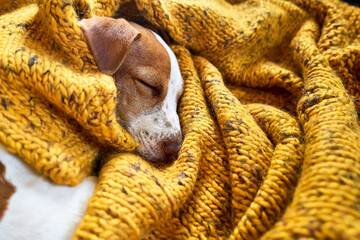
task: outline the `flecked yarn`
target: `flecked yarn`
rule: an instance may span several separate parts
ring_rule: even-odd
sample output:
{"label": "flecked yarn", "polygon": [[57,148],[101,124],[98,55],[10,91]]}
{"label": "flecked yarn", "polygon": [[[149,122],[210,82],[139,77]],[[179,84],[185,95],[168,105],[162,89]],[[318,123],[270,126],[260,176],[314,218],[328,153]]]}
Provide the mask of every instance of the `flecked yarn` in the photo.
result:
{"label": "flecked yarn", "polygon": [[1,143],[11,151],[17,154],[36,169],[59,184],[77,185],[82,179],[90,174],[92,162],[103,144],[112,146],[124,151],[130,151],[134,149],[136,144],[131,136],[117,123],[114,111],[116,102],[116,88],[112,78],[98,72],[91,53],[78,23],[78,17],[71,1],[54,0],[36,4],[30,4],[14,10],[0,16],[0,139]]}
{"label": "flecked yarn", "polygon": [[132,153],[111,154],[100,171],[98,185],[88,205],[87,211],[75,234],[74,239],[344,239],[360,239],[360,130],[357,110],[360,106],[360,10],[336,0],[321,1],[305,0],[196,0],[136,0],[132,1],[98,0],[53,0],[30,4],[26,1],[19,1],[19,7],[6,5],[0,18],[0,140],[7,148],[21,156],[24,160],[57,183],[75,185],[88,175],[91,162],[104,144],[129,152],[136,146],[133,140],[115,121],[114,110],[116,89],[110,78],[98,72],[78,24],[78,19],[94,16],[114,16],[118,8],[133,3],[146,20],[167,32],[176,43],[172,48],[177,57],[185,83],[185,91],[178,107],[184,138],[178,159],[170,166],[154,166]]}

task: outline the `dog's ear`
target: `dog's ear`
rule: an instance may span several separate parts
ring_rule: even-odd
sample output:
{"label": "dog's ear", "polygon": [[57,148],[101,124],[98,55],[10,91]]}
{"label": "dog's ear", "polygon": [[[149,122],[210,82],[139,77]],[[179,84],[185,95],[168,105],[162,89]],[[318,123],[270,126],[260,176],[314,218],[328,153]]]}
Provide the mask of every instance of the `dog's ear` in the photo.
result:
{"label": "dog's ear", "polygon": [[81,27],[85,35],[98,67],[101,72],[112,76],[119,68],[129,51],[134,41],[140,37],[140,32],[131,25],[124,19],[115,19],[107,17],[93,17],[95,18],[85,19],[80,22]]}

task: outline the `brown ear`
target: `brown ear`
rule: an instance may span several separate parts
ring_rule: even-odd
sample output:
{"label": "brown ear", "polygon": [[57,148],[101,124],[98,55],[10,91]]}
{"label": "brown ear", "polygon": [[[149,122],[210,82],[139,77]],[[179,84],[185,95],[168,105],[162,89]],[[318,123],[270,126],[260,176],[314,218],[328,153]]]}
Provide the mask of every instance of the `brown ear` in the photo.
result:
{"label": "brown ear", "polygon": [[97,65],[100,71],[109,75],[113,75],[118,69],[128,53],[131,46],[138,37],[140,37],[140,32],[123,19],[115,19],[107,17],[96,17],[82,20],[80,24],[83,31],[94,56]]}

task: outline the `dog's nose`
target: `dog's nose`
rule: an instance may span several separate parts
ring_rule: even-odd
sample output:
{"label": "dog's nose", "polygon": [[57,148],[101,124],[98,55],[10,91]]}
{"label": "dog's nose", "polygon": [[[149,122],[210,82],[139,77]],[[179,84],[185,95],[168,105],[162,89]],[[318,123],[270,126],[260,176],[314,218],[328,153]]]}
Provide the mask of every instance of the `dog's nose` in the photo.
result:
{"label": "dog's nose", "polygon": [[168,140],[163,142],[163,150],[166,156],[167,160],[168,161],[173,159],[176,158],[181,146],[181,141],[177,139],[173,139],[175,140]]}

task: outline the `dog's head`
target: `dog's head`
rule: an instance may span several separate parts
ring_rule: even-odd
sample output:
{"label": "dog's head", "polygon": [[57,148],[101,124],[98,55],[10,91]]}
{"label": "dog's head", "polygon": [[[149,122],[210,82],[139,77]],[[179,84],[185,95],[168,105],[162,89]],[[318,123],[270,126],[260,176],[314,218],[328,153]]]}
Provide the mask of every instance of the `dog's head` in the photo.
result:
{"label": "dog's head", "polygon": [[183,82],[178,63],[174,54],[165,42],[155,33],[134,23],[121,19],[116,19],[104,17],[98,17],[82,20],[81,25],[100,71],[114,77],[117,90],[117,104],[116,113],[120,121],[140,144],[137,151],[148,160],[159,163],[165,163],[176,155],[181,145],[182,137],[179,119],[177,113],[177,103],[183,91]]}

